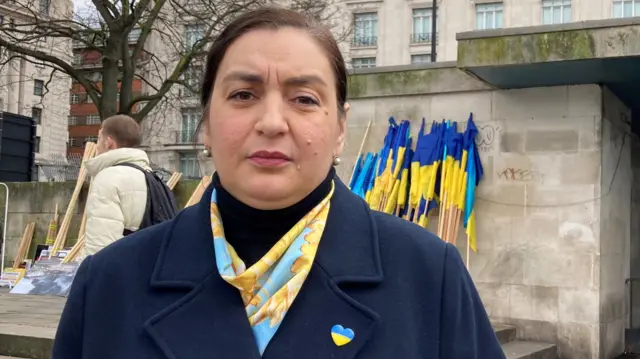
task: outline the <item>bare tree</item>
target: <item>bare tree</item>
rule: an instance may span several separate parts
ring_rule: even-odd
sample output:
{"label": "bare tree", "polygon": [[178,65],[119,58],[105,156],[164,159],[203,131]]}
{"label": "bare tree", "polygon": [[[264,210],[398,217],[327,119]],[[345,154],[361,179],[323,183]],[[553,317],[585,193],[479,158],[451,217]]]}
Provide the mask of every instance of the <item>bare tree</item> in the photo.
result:
{"label": "bare tree", "polygon": [[[17,58],[49,67],[52,74],[65,74],[86,93],[87,98],[96,104],[102,119],[118,113],[130,115],[139,122],[162,105],[172,106],[180,99],[198,92],[205,51],[221,29],[237,16],[245,11],[274,2],[270,0],[90,0],[88,10],[74,14],[67,0],[9,0],[17,13],[23,14],[20,21],[2,22],[0,26],[0,49],[4,48],[9,54],[0,64],[9,64]],[[327,22],[334,29],[337,39],[343,39],[350,30],[342,26],[339,0],[276,0],[278,5],[289,7]],[[143,82],[142,90],[135,85]],[[67,5],[60,5],[55,1],[63,2]],[[88,62],[91,66],[79,66]],[[66,58],[59,53],[69,54]]]}

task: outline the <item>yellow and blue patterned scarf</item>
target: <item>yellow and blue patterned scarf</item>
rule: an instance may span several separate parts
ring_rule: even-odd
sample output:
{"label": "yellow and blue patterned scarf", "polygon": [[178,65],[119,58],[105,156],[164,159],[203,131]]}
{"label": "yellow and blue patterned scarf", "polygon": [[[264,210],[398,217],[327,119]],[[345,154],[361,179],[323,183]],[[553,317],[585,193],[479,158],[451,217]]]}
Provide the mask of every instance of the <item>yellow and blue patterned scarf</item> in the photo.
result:
{"label": "yellow and blue patterned scarf", "polygon": [[211,222],[217,267],[222,278],[240,291],[245,307],[260,353],[264,352],[269,342],[276,332],[310,271],[317,251],[318,245],[325,227],[330,207],[330,200],[334,191],[333,181],[331,191],[317,206],[306,215],[277,242],[263,258],[247,269],[232,246],[226,241],[216,198],[216,191],[214,190],[211,197]]}

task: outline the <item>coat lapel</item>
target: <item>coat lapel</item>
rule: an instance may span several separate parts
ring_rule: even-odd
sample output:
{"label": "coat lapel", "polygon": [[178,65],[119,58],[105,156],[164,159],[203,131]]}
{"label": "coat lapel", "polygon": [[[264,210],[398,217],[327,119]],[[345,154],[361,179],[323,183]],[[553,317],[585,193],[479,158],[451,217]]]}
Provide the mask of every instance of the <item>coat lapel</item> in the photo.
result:
{"label": "coat lapel", "polygon": [[[266,359],[283,359],[288,358],[323,359],[327,358],[344,359],[354,359],[371,337],[380,319],[378,314],[352,298],[340,287],[346,284],[361,284],[374,285],[382,281],[383,277],[379,256],[377,232],[365,203],[356,196],[341,182],[336,177],[336,190],[331,202],[330,213],[314,264],[310,273],[277,332],[262,356]],[[338,346],[331,337],[332,328],[338,325],[355,333],[353,339],[347,344]]]}
{"label": "coat lapel", "polygon": [[[263,355],[264,359],[315,358],[353,359],[368,342],[380,319],[378,314],[352,298],[341,286],[348,284],[374,285],[381,282],[383,278],[379,254],[377,231],[365,203],[352,193],[338,178],[327,223],[311,272],[277,332]],[[145,324],[146,331],[167,359],[217,358],[260,359],[259,354],[239,292],[221,278],[216,268],[211,231],[201,229],[210,227],[209,201],[212,189],[211,185],[203,195],[199,204],[184,210],[174,222],[174,227],[163,241],[151,282],[153,290],[189,290],[188,294],[150,318]],[[349,344],[338,346],[332,338],[331,331],[336,324],[352,330],[355,335]]]}
{"label": "coat lapel", "polygon": [[256,359],[260,358],[239,292],[220,277],[216,265],[211,231],[201,230],[210,228],[209,203],[212,186],[203,195],[199,204],[184,210],[174,222],[175,226],[163,241],[151,282],[151,287],[157,290],[189,289],[188,294],[150,318],[144,325],[146,331],[167,359],[190,359],[194,358],[223,359],[229,358],[248,359]]}

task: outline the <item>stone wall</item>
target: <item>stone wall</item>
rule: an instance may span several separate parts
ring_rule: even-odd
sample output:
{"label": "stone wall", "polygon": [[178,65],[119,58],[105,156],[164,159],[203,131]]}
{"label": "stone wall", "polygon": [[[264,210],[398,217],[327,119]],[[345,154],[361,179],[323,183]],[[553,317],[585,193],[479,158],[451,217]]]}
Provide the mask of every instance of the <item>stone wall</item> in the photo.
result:
{"label": "stone wall", "polygon": [[[368,120],[373,120],[365,151],[376,151],[381,147],[389,116],[415,121],[412,127],[414,135],[423,116],[429,121],[446,118],[464,123],[471,111],[481,132],[478,139],[485,176],[477,194],[478,252],[470,255],[470,270],[489,314],[495,322],[517,325],[520,339],[558,343],[561,358],[610,358],[622,352],[625,320],[625,279],[629,276],[630,237],[635,235],[637,252],[640,253],[640,233],[631,231],[631,175],[630,148],[639,144],[628,134],[628,126],[623,123],[629,111],[609,90],[596,85],[566,86],[512,90],[492,90],[454,69],[405,71],[401,76],[390,73],[373,73],[351,76],[351,86],[348,142],[339,175],[348,180]],[[461,232],[457,245],[464,255],[466,251],[466,239]]]}
{"label": "stone wall", "polygon": [[599,284],[600,296],[599,310],[600,320],[600,351],[604,358],[611,358],[620,353],[621,348],[624,348],[624,331],[627,318],[627,300],[624,280],[630,276],[631,201],[633,174],[631,163],[631,150],[633,142],[638,142],[629,133],[627,121],[631,118],[631,112],[606,88],[603,92],[602,153],[600,232],[600,256],[599,260],[600,274]]}
{"label": "stone wall", "polygon": [[[7,243],[5,261],[5,266],[12,265],[13,260],[27,223],[36,221],[36,226],[29,258],[33,258],[34,252],[37,244],[45,243],[49,222],[53,219],[56,203],[60,212],[59,223],[61,223],[75,187],[75,182],[27,182],[25,183],[8,183],[9,191],[9,204],[7,228]],[[78,205],[69,228],[66,245],[70,246],[75,243],[86,201],[87,185],[80,194]],[[199,181],[189,180],[191,181],[180,181],[174,190],[180,209],[187,202]],[[5,199],[5,190],[0,187],[0,217],[4,217]],[[0,230],[4,223],[0,221]]]}

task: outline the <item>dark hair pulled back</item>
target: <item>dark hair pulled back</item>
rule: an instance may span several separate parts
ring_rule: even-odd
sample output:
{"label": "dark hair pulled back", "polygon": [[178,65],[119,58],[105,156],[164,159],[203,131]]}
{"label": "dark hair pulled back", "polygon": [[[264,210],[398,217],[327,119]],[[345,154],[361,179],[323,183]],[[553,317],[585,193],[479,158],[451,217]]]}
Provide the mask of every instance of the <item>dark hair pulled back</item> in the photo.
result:
{"label": "dark hair pulled back", "polygon": [[329,29],[317,20],[292,10],[276,7],[264,7],[246,12],[235,19],[227,26],[213,42],[208,53],[205,72],[201,90],[201,105],[205,110],[208,106],[219,66],[231,44],[243,35],[253,30],[260,29],[278,29],[287,27],[299,29],[308,33],[320,46],[324,51],[327,58],[331,64],[334,72],[338,110],[340,114],[343,114],[347,93],[347,72],[343,57],[335,40]]}

